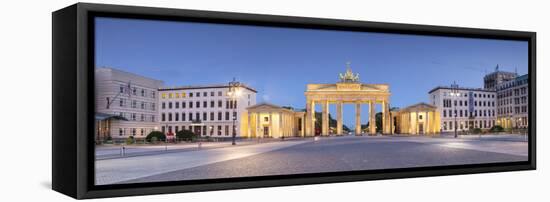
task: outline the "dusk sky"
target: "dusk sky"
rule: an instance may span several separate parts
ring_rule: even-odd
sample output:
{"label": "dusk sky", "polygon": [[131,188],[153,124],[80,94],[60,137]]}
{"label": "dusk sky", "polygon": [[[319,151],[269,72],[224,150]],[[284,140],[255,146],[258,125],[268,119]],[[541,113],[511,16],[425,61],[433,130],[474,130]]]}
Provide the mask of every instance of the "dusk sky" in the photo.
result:
{"label": "dusk sky", "polygon": [[[428,91],[439,85],[449,86],[454,80],[461,86],[479,88],[483,87],[483,75],[494,70],[498,63],[501,70],[526,74],[528,65],[528,42],[389,34],[267,27],[177,22],[104,18],[97,18],[96,23],[96,67],[112,67],[163,81],[166,86],[198,85],[227,83],[234,77],[238,80],[245,83],[258,91],[257,102],[267,102],[283,106],[291,106],[297,108],[305,108],[305,98],[304,93],[307,83],[338,83],[338,74],[346,71],[346,62],[351,62],[352,71],[360,74],[360,82],[365,83],[390,85],[392,107],[403,107],[421,102],[428,102]],[[344,105],[344,125],[353,126],[354,120],[354,106]],[[362,124],[367,122],[367,106],[362,108]],[[331,106],[330,112],[335,114],[335,106]]]}

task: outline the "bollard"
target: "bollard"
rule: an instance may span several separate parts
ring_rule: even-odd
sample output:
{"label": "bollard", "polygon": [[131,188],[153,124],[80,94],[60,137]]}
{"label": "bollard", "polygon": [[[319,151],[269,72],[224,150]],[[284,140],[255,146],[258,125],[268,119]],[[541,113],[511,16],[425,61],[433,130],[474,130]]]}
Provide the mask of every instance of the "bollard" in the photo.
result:
{"label": "bollard", "polygon": [[125,155],[125,148],[126,147],[122,146],[120,151],[120,155],[123,156]]}
{"label": "bollard", "polygon": [[200,150],[202,146],[202,142],[199,142],[198,145],[198,149]]}

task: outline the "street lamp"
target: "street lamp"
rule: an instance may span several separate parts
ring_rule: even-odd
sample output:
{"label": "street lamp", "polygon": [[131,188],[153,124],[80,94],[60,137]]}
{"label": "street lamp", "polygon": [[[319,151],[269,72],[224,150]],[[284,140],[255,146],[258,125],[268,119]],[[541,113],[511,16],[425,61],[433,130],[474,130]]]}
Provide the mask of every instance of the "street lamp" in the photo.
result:
{"label": "street lamp", "polygon": [[[457,130],[458,126],[457,121],[457,115],[456,104],[457,100],[455,99],[454,98],[452,105],[453,105],[454,115],[454,138],[457,138]],[[451,97],[460,97],[460,93],[458,91],[458,86],[455,81],[451,87],[452,89],[451,94],[450,92]]]}
{"label": "street lamp", "polygon": [[237,118],[236,109],[236,105],[237,105],[236,101],[241,94],[242,93],[240,89],[241,83],[237,81],[233,77],[233,81],[229,82],[229,89],[228,94],[227,92],[230,102],[231,100],[231,105],[230,105],[233,109],[232,120],[233,124],[232,129],[232,145],[236,145],[236,133],[235,122]]}

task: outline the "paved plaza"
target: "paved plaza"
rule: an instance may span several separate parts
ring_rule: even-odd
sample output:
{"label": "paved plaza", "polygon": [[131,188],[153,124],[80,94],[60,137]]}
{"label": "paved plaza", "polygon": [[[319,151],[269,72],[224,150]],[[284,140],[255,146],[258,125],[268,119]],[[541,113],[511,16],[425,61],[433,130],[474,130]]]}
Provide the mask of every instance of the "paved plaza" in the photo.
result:
{"label": "paved plaza", "polygon": [[164,146],[140,146],[133,149],[135,155],[121,157],[116,155],[117,147],[98,147],[96,154],[96,185],[106,184],[131,183],[219,178],[327,172],[415,167],[502,162],[524,161],[528,160],[528,145],[524,135],[503,135],[461,136],[457,139],[450,136],[442,135],[441,137],[405,136],[363,136],[323,137],[316,141],[312,138],[298,139],[260,143],[252,141],[238,142],[238,146],[231,146],[230,142],[212,143],[204,144],[200,150],[195,144],[169,145],[168,152]]}

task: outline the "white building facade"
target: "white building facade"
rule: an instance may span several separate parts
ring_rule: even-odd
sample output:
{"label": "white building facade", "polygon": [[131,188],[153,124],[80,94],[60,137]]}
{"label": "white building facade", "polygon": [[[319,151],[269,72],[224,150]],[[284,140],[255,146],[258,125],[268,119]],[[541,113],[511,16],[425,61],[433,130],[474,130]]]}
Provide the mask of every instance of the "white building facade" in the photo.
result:
{"label": "white building facade", "polygon": [[[111,117],[107,120],[101,121],[104,126],[99,127],[98,131],[105,135],[115,139],[124,139],[132,136],[138,139],[145,138],[150,132],[158,129],[158,89],[163,85],[162,81],[111,68],[95,68],[95,84],[96,114],[108,115],[102,117]],[[114,120],[112,117],[119,117]]]}
{"label": "white building facade", "polygon": [[235,127],[236,137],[246,137],[247,107],[252,106],[256,104],[256,90],[245,85],[241,85],[236,91],[237,95],[234,101],[228,94],[230,87],[227,83],[218,85],[192,86],[175,87],[171,88],[164,87],[159,89],[159,112],[160,130],[165,133],[169,134],[173,134],[181,130],[189,130],[203,137],[207,136],[211,137],[228,138],[232,137],[233,119],[235,116]]}
{"label": "white building facade", "polygon": [[515,78],[509,81],[503,82],[497,85],[497,123],[505,128],[528,128],[528,105],[529,101],[528,90],[528,84],[529,82],[527,74]]}
{"label": "white building facade", "polygon": [[490,90],[471,88],[464,88],[456,86],[452,87],[439,86],[429,91],[430,104],[436,106],[441,118],[441,132],[454,132],[456,127],[456,131],[464,131],[475,128],[488,129],[496,125],[497,116],[496,109],[497,94],[495,90]]}

